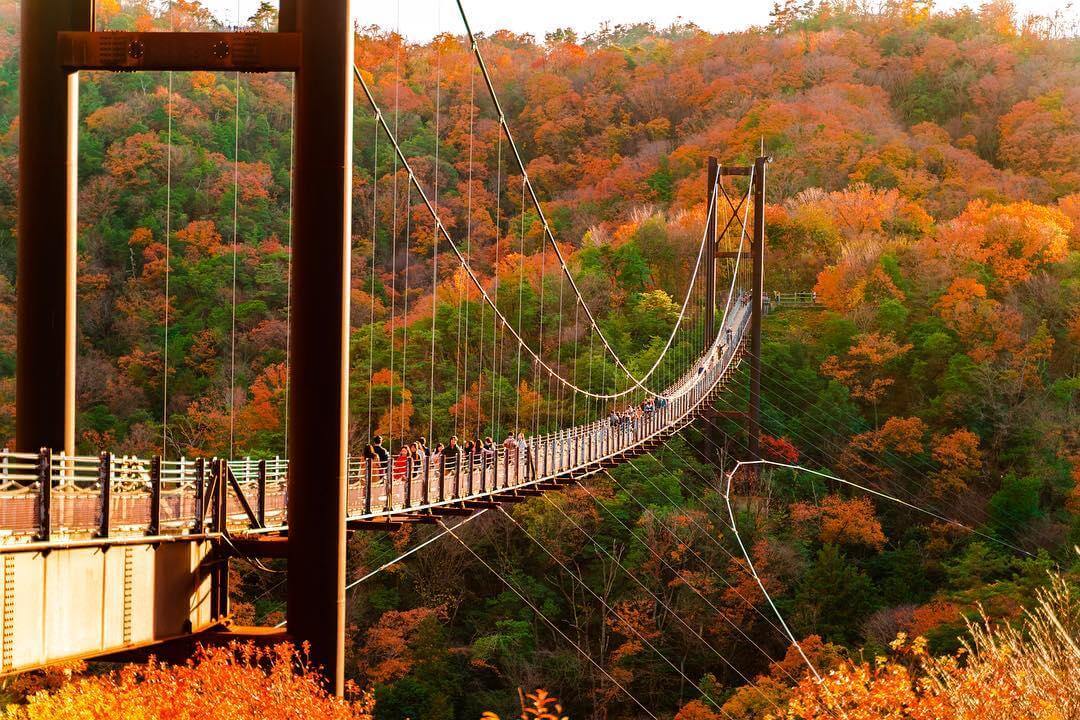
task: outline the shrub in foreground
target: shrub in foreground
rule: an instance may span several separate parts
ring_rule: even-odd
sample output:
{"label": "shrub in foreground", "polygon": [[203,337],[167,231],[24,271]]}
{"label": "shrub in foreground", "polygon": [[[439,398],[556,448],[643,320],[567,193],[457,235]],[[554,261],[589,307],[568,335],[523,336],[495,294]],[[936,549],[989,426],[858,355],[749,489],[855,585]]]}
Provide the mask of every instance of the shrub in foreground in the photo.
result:
{"label": "shrub in foreground", "polygon": [[189,720],[371,720],[371,698],[365,694],[350,700],[341,700],[326,692],[303,652],[288,644],[261,649],[250,644],[233,644],[226,647],[200,649],[195,658],[180,667],[154,661],[141,665],[132,665],[106,675],[77,677],[60,687],[30,695],[25,704],[8,706],[5,718],[28,720],[158,720],[166,718]]}

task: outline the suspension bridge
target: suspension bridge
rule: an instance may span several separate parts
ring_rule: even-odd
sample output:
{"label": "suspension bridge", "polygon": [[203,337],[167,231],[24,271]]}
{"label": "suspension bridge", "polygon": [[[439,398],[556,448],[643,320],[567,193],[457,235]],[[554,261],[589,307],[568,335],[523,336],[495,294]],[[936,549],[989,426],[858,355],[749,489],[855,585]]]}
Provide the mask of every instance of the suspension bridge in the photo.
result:
{"label": "suspension bridge", "polygon": [[[609,342],[577,283],[543,210],[479,46],[462,9],[466,35],[498,120],[499,148],[520,180],[522,253],[526,204],[530,203],[544,231],[539,259],[559,272],[558,329],[573,310],[573,330],[597,345],[620,375],[613,391],[605,378],[583,377],[544,345],[544,300],[537,328],[525,327],[499,300],[498,276],[488,281],[476,268],[469,235],[451,232],[440,214],[438,169],[430,182],[414,171],[398,140],[394,113],[382,107],[355,62],[349,0],[281,0],[279,32],[96,32],[92,0],[40,0],[22,7],[16,449],[0,454],[1,672],[12,673],[76,658],[120,658],[212,636],[284,638],[273,629],[230,627],[229,559],[278,557],[288,559],[287,637],[311,644],[312,658],[342,691],[346,534],[351,531],[393,530],[412,524],[442,524],[447,517],[470,517],[559,490],[655,450],[696,420],[724,416],[746,425],[746,462],[760,459],[761,321],[769,305],[815,306],[812,295],[764,292],[766,156],[736,167],[709,160],[703,183],[707,207],[696,257],[675,322],[650,368],[632,371]],[[76,302],[78,74],[82,70],[286,72],[295,73],[287,459],[183,458],[165,448],[153,457],[75,453]],[[405,241],[402,319],[408,314],[408,263],[431,265],[433,305],[449,260],[479,301],[492,347],[488,356],[481,338],[474,379],[496,364],[495,337],[516,349],[517,372],[561,399],[556,417],[517,416],[506,441],[469,443],[431,436],[441,450],[417,454],[392,447],[361,453],[350,447],[349,377],[354,95],[357,88],[376,119],[374,143],[389,142],[395,164],[408,178],[400,194],[419,200],[434,225],[433,249],[410,257],[408,227],[390,231]],[[748,364],[749,392],[744,409],[719,409],[718,402],[742,362]],[[434,398],[436,346],[433,309],[431,344],[412,359],[429,367]],[[465,380],[456,391],[469,394],[469,351],[458,342]],[[398,359],[404,384],[407,338]],[[366,438],[375,442],[369,402]]]}

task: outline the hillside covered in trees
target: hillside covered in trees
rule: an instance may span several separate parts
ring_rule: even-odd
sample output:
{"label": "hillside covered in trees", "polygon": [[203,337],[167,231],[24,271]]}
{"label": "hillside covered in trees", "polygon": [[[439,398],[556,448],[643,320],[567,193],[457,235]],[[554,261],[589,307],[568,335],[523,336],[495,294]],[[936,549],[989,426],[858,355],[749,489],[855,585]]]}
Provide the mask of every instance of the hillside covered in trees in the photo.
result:
{"label": "hillside covered in trees", "polygon": [[[969,619],[1016,620],[1054,569],[1074,583],[1080,530],[1080,42],[1068,17],[1021,18],[1002,0],[971,10],[932,12],[925,1],[895,0],[874,13],[842,0],[777,6],[771,26],[715,36],[693,27],[610,26],[582,38],[563,30],[542,39],[500,32],[479,41],[530,174],[578,284],[615,349],[631,368],[648,369],[674,322],[705,222],[705,160],[745,164],[763,146],[769,155],[766,289],[814,291],[825,309],[776,311],[765,323],[764,409],[769,457],[821,469],[930,509],[938,519],[804,473],[774,469],[738,486],[738,525],[768,592],[816,665],[871,672],[859,659],[900,652],[899,666],[918,672],[898,634],[916,639],[919,657],[956,652]],[[605,670],[600,673],[461,547],[447,539],[367,581],[350,594],[350,675],[373,694],[375,719],[515,716],[518,688],[547,687],[574,718],[641,718],[615,680],[664,718],[694,719],[783,717],[789,701],[828,703],[784,637],[728,526],[712,444],[727,430],[726,452],[740,454],[740,430],[720,420],[685,432],[666,449],[576,490],[522,504],[509,519],[491,511],[460,531],[471,547],[511,579]],[[277,75],[84,73],[81,80],[78,433],[80,452],[261,457],[284,454],[288,311],[291,78]],[[530,417],[540,429],[605,412],[533,381],[511,341],[500,339],[444,247],[434,256],[434,226],[358,92],[355,133],[352,438],[358,452],[377,431],[392,441],[503,433]],[[466,42],[455,29],[421,45],[383,29],[362,28],[356,59],[451,234],[469,245],[472,265],[547,358],[611,391],[619,371],[559,309],[559,268],[541,254],[544,227],[530,206]],[[13,436],[18,66],[17,3],[0,0],[0,436]],[[104,29],[199,29],[218,22],[197,1],[98,0],[99,21]],[[244,624],[282,620],[284,577],[236,562],[237,615]],[[349,574],[357,579],[427,535],[416,529],[352,537]],[[460,366],[471,347],[487,360],[463,378]],[[268,5],[249,20],[254,30],[274,25]],[[610,613],[573,578],[576,573],[619,614]],[[435,347],[435,367],[413,361]]]}

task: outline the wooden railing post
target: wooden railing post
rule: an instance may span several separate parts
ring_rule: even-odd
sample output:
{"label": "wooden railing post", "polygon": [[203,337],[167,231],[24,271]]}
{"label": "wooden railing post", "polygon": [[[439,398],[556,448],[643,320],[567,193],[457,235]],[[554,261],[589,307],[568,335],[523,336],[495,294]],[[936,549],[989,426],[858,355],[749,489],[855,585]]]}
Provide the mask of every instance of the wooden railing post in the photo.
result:
{"label": "wooden railing post", "polygon": [[258,474],[258,483],[257,516],[260,527],[265,527],[266,523],[266,499],[267,477],[267,464],[265,459],[259,459],[257,468]]}
{"label": "wooden railing post", "polygon": [[227,483],[228,461],[224,459],[219,459],[216,464],[215,474],[216,478],[215,484],[214,507],[214,528],[217,533],[225,533],[227,526]]}
{"label": "wooden railing post", "polygon": [[388,511],[392,510],[392,504],[394,480],[395,457],[388,454],[388,460],[384,469],[384,510]]}
{"label": "wooden railing post", "polygon": [[427,505],[430,501],[430,488],[431,484],[430,480],[431,466],[432,465],[430,453],[426,448],[423,457],[422,492],[423,496],[422,505]]}
{"label": "wooden railing post", "polygon": [[200,457],[195,460],[194,513],[193,532],[198,534],[203,532],[204,528],[205,506],[205,459]]}
{"label": "wooden railing post", "polygon": [[455,445],[454,464],[455,462],[454,474],[454,486],[453,495],[455,498],[460,497],[461,491],[461,487],[460,483],[461,479],[461,467],[463,454],[459,446]]}
{"label": "wooden railing post", "polygon": [[99,456],[98,478],[100,491],[100,504],[98,538],[108,538],[110,533],[112,476],[112,454],[104,450]]}
{"label": "wooden railing post", "polygon": [[52,452],[50,448],[44,447],[39,450],[38,467],[38,481],[39,485],[38,504],[38,541],[49,541],[51,537],[51,507],[52,485],[51,478]]}
{"label": "wooden railing post", "polygon": [[159,455],[155,455],[151,458],[150,467],[150,515],[147,533],[152,536],[160,534],[161,506],[161,480],[162,460]]}
{"label": "wooden railing post", "polygon": [[511,448],[508,446],[504,446],[504,452],[503,465],[504,471],[503,486],[504,488],[509,487],[511,482],[510,467],[510,458]]}
{"label": "wooden railing post", "polygon": [[372,509],[372,490],[373,468],[373,458],[365,458],[364,485],[364,514],[370,514]]}
{"label": "wooden railing post", "polygon": [[480,493],[486,493],[487,489],[487,480],[486,476],[487,468],[487,454],[485,450],[481,448],[480,455]]}
{"label": "wooden railing post", "polygon": [[445,448],[439,455],[438,480],[438,501],[441,502],[445,499],[445,484],[446,462]]}
{"label": "wooden railing post", "polygon": [[471,449],[467,452],[467,489],[466,494],[469,496],[473,495],[474,487],[474,461],[475,451]]}

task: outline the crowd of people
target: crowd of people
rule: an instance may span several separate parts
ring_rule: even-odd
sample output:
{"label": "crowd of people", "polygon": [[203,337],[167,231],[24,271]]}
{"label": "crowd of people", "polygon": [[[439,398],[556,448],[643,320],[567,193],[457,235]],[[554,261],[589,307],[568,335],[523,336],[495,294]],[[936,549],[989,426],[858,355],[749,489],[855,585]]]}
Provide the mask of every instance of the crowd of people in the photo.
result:
{"label": "crowd of people", "polygon": [[[465,468],[473,466],[493,467],[502,447],[504,461],[516,472],[520,472],[520,461],[529,461],[529,447],[524,432],[509,433],[503,441],[497,444],[492,436],[469,439],[462,443],[456,435],[451,437],[447,443],[438,442],[430,446],[425,436],[405,443],[392,455],[381,435],[375,435],[363,454],[364,459],[373,461],[376,468],[390,468],[396,481],[402,479],[411,471],[414,475],[422,473],[425,465],[435,468],[443,468],[453,471],[459,466]],[[608,417],[608,426],[614,430],[623,430],[635,427],[639,421],[666,407],[669,400],[662,396],[652,396],[621,411],[613,409]]]}
{"label": "crowd of people", "polygon": [[[498,454],[499,447],[491,436],[467,440],[462,444],[456,435],[451,437],[447,443],[439,442],[430,447],[425,437],[403,444],[392,457],[381,435],[376,435],[365,449],[363,458],[376,462],[381,468],[391,468],[396,479],[404,478],[410,470],[414,473],[422,473],[425,466],[455,470],[458,466],[467,467],[471,465],[493,466]],[[509,433],[501,444],[506,460],[517,469],[519,460],[528,457],[528,446],[524,432]]]}
{"label": "crowd of people", "polygon": [[629,406],[621,411],[613,409],[608,417],[608,424],[613,429],[625,429],[635,427],[638,421],[650,416],[655,412],[666,407],[668,401],[666,397],[660,396],[653,396],[646,399],[639,404]]}

